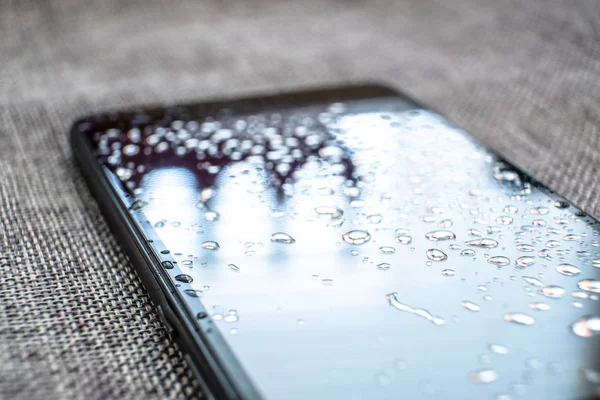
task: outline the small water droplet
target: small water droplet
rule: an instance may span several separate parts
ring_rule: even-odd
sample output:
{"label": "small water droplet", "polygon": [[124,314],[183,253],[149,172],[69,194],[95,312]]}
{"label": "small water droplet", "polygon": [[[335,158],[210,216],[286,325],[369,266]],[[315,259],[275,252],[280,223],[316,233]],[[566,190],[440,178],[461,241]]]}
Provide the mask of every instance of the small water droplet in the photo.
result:
{"label": "small water droplet", "polygon": [[584,316],[571,325],[571,329],[575,334],[581,337],[589,338],[598,335],[600,332],[600,318],[592,316]]}
{"label": "small water droplet", "polygon": [[331,220],[339,218],[343,216],[343,210],[338,207],[334,206],[319,206],[314,209],[315,212],[321,220],[322,219]]}
{"label": "small water droplet", "polygon": [[534,277],[524,276],[523,277],[523,278],[526,282],[535,287],[542,287],[543,285],[543,283],[538,279]]}
{"label": "small water droplet", "polygon": [[389,377],[389,376],[384,373],[378,373],[380,374],[376,374],[375,379],[376,383],[380,386],[387,386],[389,385],[391,381]]}
{"label": "small water droplet", "polygon": [[382,215],[380,214],[374,214],[367,216],[367,218],[366,219],[368,223],[375,224],[380,224],[383,219]]}
{"label": "small water droplet", "polygon": [[526,256],[521,256],[516,259],[516,261],[517,267],[522,269],[530,266],[534,264],[535,263],[535,259],[534,257]]}
{"label": "small water droplet", "polygon": [[548,303],[539,302],[529,303],[529,308],[531,308],[533,310],[542,311],[546,311],[551,309],[550,305],[546,304]]}
{"label": "small water droplet", "polygon": [[510,350],[506,347],[498,344],[490,344],[489,347],[490,351],[491,351],[496,354],[504,355],[509,354]]}
{"label": "small water droplet", "polygon": [[521,325],[532,325],[535,323],[535,319],[532,317],[526,314],[520,313],[507,313],[503,316],[505,321]]}
{"label": "small water droplet", "polygon": [[539,293],[547,297],[552,298],[561,298],[566,292],[564,288],[560,286],[554,285],[547,285],[540,290]]}
{"label": "small water droplet", "polygon": [[191,266],[193,265],[193,261],[191,260],[183,260],[181,263],[182,265],[187,266]]}
{"label": "small water droplet", "polygon": [[333,280],[331,279],[322,279],[322,285],[325,286],[333,286]]}
{"label": "small water droplet", "polygon": [[532,208],[530,211],[531,214],[538,215],[543,215],[548,214],[549,211],[548,208],[544,207],[535,207],[537,208]]}
{"label": "small water droplet", "polygon": [[443,228],[449,228],[453,226],[453,224],[452,220],[448,219],[443,219],[445,220],[440,221],[439,226]]}
{"label": "small water droplet", "polygon": [[506,257],[502,256],[495,256],[488,258],[487,262],[498,266],[500,267],[503,266],[510,264],[510,259]]}
{"label": "small water droplet", "polygon": [[396,236],[395,237],[395,241],[401,244],[407,245],[412,243],[412,237],[408,235],[404,234],[400,234]]}
{"label": "small water droplet", "polygon": [[201,298],[203,295],[203,291],[199,290],[190,289],[186,289],[185,291],[184,289],[184,293],[192,297],[194,297]]}
{"label": "small water droplet", "polygon": [[355,245],[360,245],[366,243],[371,240],[371,235],[367,231],[361,230],[351,230],[342,235],[343,240],[347,243]]}
{"label": "small water droplet", "polygon": [[432,231],[425,234],[426,238],[433,241],[451,240],[456,238],[455,234],[453,232],[445,230],[439,230],[435,231]]}
{"label": "small water droplet", "polygon": [[445,269],[441,271],[442,275],[447,276],[454,276],[456,274],[455,270],[451,269]]}
{"label": "small water droplet", "polygon": [[512,205],[508,205],[504,207],[503,211],[506,213],[510,214],[514,214],[518,213],[519,210],[518,207]]}
{"label": "small water droplet", "polygon": [[180,274],[175,276],[175,280],[180,281],[178,282],[190,283],[194,280],[193,279],[190,275],[184,274]]}
{"label": "small water droplet", "polygon": [[220,219],[220,215],[217,211],[211,210],[207,210],[204,214],[204,218],[208,221],[216,221]]}
{"label": "small water droplet", "polygon": [[480,311],[480,306],[475,303],[468,301],[461,301],[460,305],[464,308],[472,312],[476,312]]}
{"label": "small water droplet", "polygon": [[240,272],[240,268],[237,265],[233,264],[228,264],[228,267],[231,271],[236,272]]}
{"label": "small water droplet", "polygon": [[414,314],[426,319],[431,322],[435,325],[442,325],[446,322],[442,318],[434,316],[426,310],[422,309],[416,309],[409,306],[403,303],[398,300],[398,293],[393,292],[386,295],[389,305],[400,311],[402,311]]}
{"label": "small water droplet", "polygon": [[426,252],[427,257],[431,260],[434,261],[441,262],[439,261],[444,261],[448,258],[447,254],[442,251],[438,249],[428,249]]}
{"label": "small water droplet", "polygon": [[564,201],[555,201],[554,204],[555,207],[561,209],[568,208],[570,204]]}
{"label": "small water droplet", "polygon": [[236,310],[229,310],[229,311],[225,317],[223,318],[225,322],[230,323],[237,322],[239,319],[239,317]]}
{"label": "small water droplet", "polygon": [[216,241],[204,241],[201,245],[202,248],[209,250],[217,250],[221,247],[220,246]]}
{"label": "small water droplet", "polygon": [[383,246],[379,248],[379,252],[383,254],[394,254],[395,252],[395,248],[390,246]]}
{"label": "small water droplet", "polygon": [[546,242],[545,246],[549,248],[553,248],[561,246],[561,242],[556,240],[550,240]]}
{"label": "small water droplet", "polygon": [[284,232],[276,232],[271,235],[270,240],[275,243],[291,244],[295,243],[296,240],[288,234]]}
{"label": "small water droplet", "polygon": [[388,263],[381,263],[377,265],[377,269],[385,271],[389,269],[390,269],[391,265]]}
{"label": "small water droplet", "polygon": [[496,218],[496,222],[499,224],[504,225],[508,225],[513,223],[513,218],[509,216],[499,216]]}
{"label": "small water droplet", "polygon": [[149,204],[145,201],[138,199],[133,202],[129,208],[129,209],[133,211],[137,211]]}
{"label": "small water droplet", "polygon": [[580,274],[581,270],[577,267],[573,265],[566,263],[561,263],[563,264],[559,264],[556,268],[557,271],[563,275],[568,276],[575,276]]}
{"label": "small water droplet", "polygon": [[517,250],[518,250],[522,252],[531,252],[535,251],[535,247],[529,244],[519,244],[516,246]]}
{"label": "small water droplet", "polygon": [[476,239],[468,241],[465,242],[466,245],[484,248],[494,248],[498,246],[498,242],[496,240],[489,238],[479,238],[481,239]]}
{"label": "small water droplet", "polygon": [[576,308],[582,308],[583,306],[583,304],[582,303],[577,301],[573,301],[572,303],[571,301],[571,305]]}
{"label": "small water droplet", "polygon": [[489,369],[480,369],[482,370],[475,371],[470,374],[470,378],[472,382],[477,383],[484,384],[488,384],[496,381],[499,378],[495,370]]}
{"label": "small water droplet", "polygon": [[462,250],[460,253],[461,256],[471,256],[475,255],[475,251],[470,249],[464,249],[466,250]]}

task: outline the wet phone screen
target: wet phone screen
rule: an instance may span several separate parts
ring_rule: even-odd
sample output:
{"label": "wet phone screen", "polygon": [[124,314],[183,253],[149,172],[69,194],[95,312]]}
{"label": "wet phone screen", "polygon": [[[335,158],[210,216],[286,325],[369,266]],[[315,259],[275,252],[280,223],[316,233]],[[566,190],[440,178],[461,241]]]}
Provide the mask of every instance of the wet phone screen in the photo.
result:
{"label": "wet phone screen", "polygon": [[196,105],[96,116],[87,131],[96,155],[129,213],[164,261],[174,289],[193,314],[204,308],[258,391],[267,399],[505,399],[520,398],[547,399],[596,398],[600,383],[599,357],[600,227],[594,221],[505,162],[442,117],[392,93],[365,88],[211,105]]}

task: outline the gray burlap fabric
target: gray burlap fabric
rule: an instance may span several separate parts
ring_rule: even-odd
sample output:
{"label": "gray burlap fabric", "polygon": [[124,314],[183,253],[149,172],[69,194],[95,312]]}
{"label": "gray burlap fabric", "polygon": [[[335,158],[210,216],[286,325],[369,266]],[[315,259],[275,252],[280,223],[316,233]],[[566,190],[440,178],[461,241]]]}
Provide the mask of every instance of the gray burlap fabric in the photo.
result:
{"label": "gray burlap fabric", "polygon": [[444,113],[517,164],[591,214],[600,217],[600,4],[598,0],[425,0],[385,2],[339,1],[324,2],[304,0],[288,4],[268,1],[71,1],[3,1],[0,7],[0,393],[3,398],[173,398],[202,397],[178,351],[159,322],[147,295],[106,225],[71,158],[66,129],[75,117],[107,108],[118,108],[140,103],[174,102],[311,86],[376,80],[399,87]]}

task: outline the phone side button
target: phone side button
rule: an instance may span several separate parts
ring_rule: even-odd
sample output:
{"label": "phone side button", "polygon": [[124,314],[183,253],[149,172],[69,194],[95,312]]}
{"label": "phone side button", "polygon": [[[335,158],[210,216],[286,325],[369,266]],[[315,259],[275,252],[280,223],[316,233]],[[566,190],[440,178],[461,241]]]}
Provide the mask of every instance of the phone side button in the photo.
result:
{"label": "phone side button", "polygon": [[168,333],[168,334],[172,335],[175,331],[174,327],[173,326],[166,316],[163,308],[162,305],[158,305],[156,308],[159,318],[165,327]]}

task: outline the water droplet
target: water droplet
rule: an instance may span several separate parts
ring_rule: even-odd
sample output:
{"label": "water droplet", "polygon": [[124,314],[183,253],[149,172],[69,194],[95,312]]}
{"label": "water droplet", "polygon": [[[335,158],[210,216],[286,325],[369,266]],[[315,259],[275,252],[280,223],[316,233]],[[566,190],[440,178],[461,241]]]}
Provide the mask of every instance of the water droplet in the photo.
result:
{"label": "water droplet", "polygon": [[529,303],[529,308],[531,308],[533,310],[542,311],[546,311],[551,309],[550,305],[546,304],[548,303],[539,302]]}
{"label": "water droplet", "polygon": [[465,242],[466,245],[477,247],[486,248],[494,248],[498,246],[498,242],[496,240],[489,238],[479,238],[481,239],[476,239],[468,241]]}
{"label": "water droplet", "polygon": [[228,264],[229,269],[234,272],[240,272],[240,268],[237,265],[233,264]]}
{"label": "water droplet", "polygon": [[440,230],[436,231],[432,231],[425,234],[426,238],[433,241],[451,240],[456,238],[455,234],[453,232],[444,230]]}
{"label": "water droplet", "polygon": [[488,259],[487,262],[498,266],[505,266],[509,264],[510,264],[510,259],[506,257],[502,256],[493,256]]}
{"label": "water droplet", "polygon": [[548,241],[547,241],[545,246],[549,248],[553,248],[558,247],[561,245],[561,242],[556,240],[550,240]]}
{"label": "water droplet", "polygon": [[480,311],[480,306],[475,303],[468,301],[461,301],[460,305],[464,308],[468,310],[473,312],[477,312]]}
{"label": "water droplet", "polygon": [[496,222],[499,224],[504,225],[508,225],[513,223],[513,218],[509,216],[499,216],[496,218]]}
{"label": "water droplet", "polygon": [[221,247],[220,246],[216,241],[206,241],[201,244],[201,246],[202,248],[210,250],[217,250]]}
{"label": "water droplet", "polygon": [[582,308],[583,306],[583,304],[582,303],[577,301],[573,301],[572,303],[571,301],[571,305],[576,308]]}
{"label": "water droplet", "polygon": [[521,313],[508,313],[504,315],[504,319],[505,321],[517,324],[524,325],[532,325],[535,323],[535,319],[532,317],[528,315]]}
{"label": "water droplet", "polygon": [[538,287],[542,287],[543,285],[543,283],[538,279],[534,277],[524,276],[523,279],[528,283],[533,286]]}
{"label": "water droplet", "polygon": [[229,311],[225,317],[223,318],[225,322],[230,323],[237,322],[239,319],[239,317],[236,310],[229,310]]}
{"label": "water droplet", "polygon": [[193,279],[190,275],[184,274],[180,274],[175,276],[175,280],[180,281],[178,282],[190,283],[194,280]]}
{"label": "water droplet", "polygon": [[398,371],[403,371],[407,369],[407,365],[405,360],[403,359],[396,359],[394,363],[394,368]]}
{"label": "water droplet", "polygon": [[547,222],[545,220],[541,219],[535,219],[533,220],[532,221],[532,225],[536,227],[543,227],[547,226]]}
{"label": "water droplet", "polygon": [[395,248],[390,246],[383,246],[379,248],[379,252],[383,254],[394,254],[395,252]]}
{"label": "water droplet", "polygon": [[446,260],[448,257],[444,252],[438,249],[429,249],[425,252],[427,256],[430,260],[440,262]]}
{"label": "water droplet", "polygon": [[366,219],[368,223],[375,224],[380,224],[383,219],[382,215],[380,214],[374,214],[367,216],[367,218]]}
{"label": "water droplet", "polygon": [[220,215],[217,211],[211,210],[207,210],[204,214],[204,218],[208,221],[215,221],[219,220],[220,216]]}
{"label": "water droplet", "polygon": [[578,287],[582,290],[595,293],[600,293],[600,281],[592,279],[583,279],[578,282]]}
{"label": "water droplet", "polygon": [[455,270],[451,269],[445,269],[441,271],[442,275],[447,276],[454,276],[456,274]]}
{"label": "water droplet", "polygon": [[508,352],[510,352],[508,348],[504,346],[496,344],[490,344],[489,347],[490,351],[491,351],[496,354],[505,355],[510,353]]}
{"label": "water droplet", "polygon": [[385,271],[389,269],[392,266],[388,263],[381,263],[377,265],[377,269]]}
{"label": "water droplet", "polygon": [[453,222],[449,219],[445,219],[441,221],[440,220],[439,226],[443,228],[449,228],[453,226]]}
{"label": "water droplet", "polygon": [[484,235],[484,233],[476,229],[470,228],[472,229],[468,229],[467,234],[471,236],[483,237]]}
{"label": "water droplet", "polygon": [[522,269],[530,266],[534,264],[535,263],[535,259],[534,257],[526,256],[521,256],[516,259],[516,261],[517,267]]}
{"label": "water droplet", "polygon": [[584,316],[571,325],[571,330],[578,336],[587,338],[598,335],[600,332],[600,318],[592,316]]}
{"label": "water droplet", "polygon": [[271,241],[276,243],[291,244],[295,243],[296,240],[292,237],[286,233],[282,232],[276,232],[271,235],[270,239]]}
{"label": "water droplet", "polygon": [[183,260],[181,263],[182,265],[187,266],[191,266],[193,265],[193,261],[191,260]]}
{"label": "water droplet", "polygon": [[600,372],[592,369],[586,368],[581,368],[580,371],[581,376],[586,380],[592,383],[596,384],[600,384]]}
{"label": "water droplet", "polygon": [[518,213],[519,210],[518,207],[512,205],[508,205],[504,207],[503,211],[506,213],[510,214],[514,214]]}
{"label": "water droplet", "polygon": [[133,202],[129,208],[129,209],[133,211],[137,211],[149,204],[145,201],[138,199]]}
{"label": "water droplet", "polygon": [[375,379],[376,383],[380,386],[387,386],[389,385],[391,381],[389,377],[389,376],[384,373],[378,373],[380,374],[376,374]]}
{"label": "water droplet", "polygon": [[555,201],[554,204],[555,207],[561,209],[568,208],[570,204],[564,201]]}
{"label": "water droplet", "polygon": [[315,212],[321,220],[322,219],[331,220],[339,218],[343,216],[343,210],[338,207],[334,206],[319,206],[314,209]]}
{"label": "water droplet", "polygon": [[471,381],[475,383],[488,384],[496,381],[499,378],[495,370],[489,369],[484,369],[475,371],[470,374]]}
{"label": "water droplet", "polygon": [[537,256],[538,254],[538,257],[546,259],[550,261],[553,259],[551,255],[550,254],[550,250],[548,249],[543,249],[539,251],[538,250]]}
{"label": "water droplet", "polygon": [[560,286],[554,285],[547,285],[540,290],[539,293],[547,297],[552,298],[561,298],[566,292],[564,288]]}
{"label": "water droplet", "polygon": [[548,214],[549,211],[548,208],[544,207],[537,207],[530,210],[531,215],[532,214],[539,215],[543,215]]}
{"label": "water droplet", "polygon": [[340,227],[344,224],[345,220],[344,218],[337,218],[339,219],[334,219],[329,222],[327,226],[329,227],[336,228]]}
{"label": "water droplet", "polygon": [[517,250],[518,250],[522,252],[531,252],[535,251],[535,250],[534,246],[527,244],[519,244],[516,246]]}
{"label": "water droplet", "polygon": [[475,251],[470,249],[464,249],[466,250],[462,250],[460,254],[462,256],[471,256],[475,255]]}
{"label": "water droplet", "polygon": [[184,293],[192,297],[201,298],[203,295],[203,291],[199,290],[190,289],[186,289],[185,291],[184,289]]}
{"label": "water droplet", "polygon": [[412,241],[412,237],[408,235],[404,234],[400,234],[396,236],[395,237],[395,241],[401,244],[407,245],[411,243]]}
{"label": "water droplet", "polygon": [[139,146],[138,146],[134,144],[128,144],[123,147],[123,154],[127,155],[128,156],[134,156],[138,154],[140,150]]}
{"label": "water droplet", "polygon": [[561,263],[563,264],[559,264],[556,268],[557,271],[563,275],[568,276],[575,276],[580,274],[581,270],[577,267],[573,265],[566,263]]}
{"label": "water droplet", "polygon": [[332,286],[333,284],[333,280],[331,279],[322,279],[322,285],[325,286]]}
{"label": "water droplet", "polygon": [[435,316],[431,315],[427,310],[421,309],[416,309],[409,306],[399,301],[397,292],[393,292],[386,295],[389,305],[400,311],[402,311],[414,314],[426,319],[431,322],[435,325],[442,325],[446,322],[442,318]]}
{"label": "water droplet", "polygon": [[351,230],[342,235],[343,240],[347,243],[355,245],[360,245],[369,242],[372,236],[366,231],[362,230]]}

